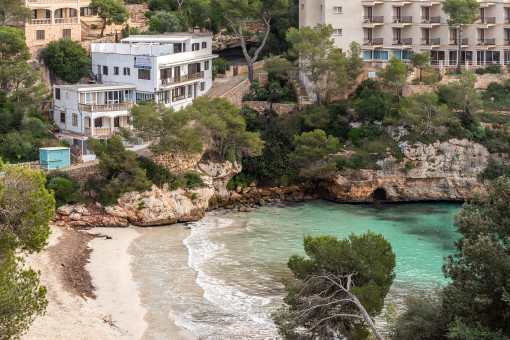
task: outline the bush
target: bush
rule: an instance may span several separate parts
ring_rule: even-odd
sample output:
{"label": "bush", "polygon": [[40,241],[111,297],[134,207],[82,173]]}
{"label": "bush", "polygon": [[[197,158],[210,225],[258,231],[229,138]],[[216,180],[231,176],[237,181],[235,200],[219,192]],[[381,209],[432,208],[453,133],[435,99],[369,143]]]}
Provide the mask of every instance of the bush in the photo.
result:
{"label": "bush", "polygon": [[187,188],[200,187],[204,187],[206,186],[202,179],[201,179],[200,175],[195,173],[188,172],[184,174],[184,178],[186,182],[186,186]]}
{"label": "bush", "polygon": [[170,12],[166,12],[160,11],[162,12],[158,12],[153,16],[152,16],[149,22],[150,30],[160,33],[171,32],[181,32],[182,28],[179,17],[174,13]]}
{"label": "bush", "polygon": [[237,188],[238,187],[248,187],[251,181],[246,174],[242,173],[235,175],[227,184],[226,188],[228,189],[226,190],[233,190]]}
{"label": "bush", "polygon": [[226,59],[220,58],[215,58],[212,63],[213,69],[213,80],[217,75],[218,74],[225,74],[228,69],[230,68],[230,64],[229,63]]}
{"label": "bush", "polygon": [[489,159],[488,165],[482,173],[480,173],[479,178],[483,180],[493,180],[499,177],[504,175],[506,176],[510,176],[510,166],[499,163],[491,159]]}
{"label": "bush", "polygon": [[475,73],[481,75],[488,73],[488,71],[484,68],[477,68],[476,70],[475,68]]}
{"label": "bush", "polygon": [[502,69],[500,65],[494,64],[490,64],[492,65],[488,65],[486,68],[487,73],[495,74],[499,74],[502,73]]}
{"label": "bush", "polygon": [[139,32],[138,28],[134,27],[131,27],[127,24],[122,30],[122,34],[124,38],[128,37],[131,35],[135,35],[139,34]]}
{"label": "bush", "polygon": [[153,182],[157,186],[161,188],[164,184],[168,184],[169,187],[174,188],[179,186],[178,177],[171,173],[169,169],[165,167],[155,163],[149,159],[145,157],[139,156],[137,160],[141,168],[145,170],[147,178]]}
{"label": "bush", "polygon": [[98,28],[98,25],[96,24],[91,24],[90,28],[91,26],[91,29],[95,29],[94,30]]}
{"label": "bush", "polygon": [[53,190],[57,208],[58,207],[70,203],[74,203],[83,200],[83,198],[79,192],[77,187],[73,181],[63,177],[53,177],[47,186],[48,190]]}
{"label": "bush", "polygon": [[50,70],[63,80],[74,84],[87,75],[89,62],[88,53],[86,49],[82,47],[81,43],[67,38],[51,42],[41,51],[41,58]]}

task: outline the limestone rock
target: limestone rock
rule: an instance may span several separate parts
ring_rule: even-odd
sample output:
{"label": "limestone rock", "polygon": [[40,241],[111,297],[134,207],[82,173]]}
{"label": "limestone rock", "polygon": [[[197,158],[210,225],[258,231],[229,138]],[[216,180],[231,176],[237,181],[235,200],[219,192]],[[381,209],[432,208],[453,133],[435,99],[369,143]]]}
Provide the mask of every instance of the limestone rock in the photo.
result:
{"label": "limestone rock", "polygon": [[74,210],[74,206],[66,204],[58,208],[57,211],[59,214],[68,216],[72,214]]}

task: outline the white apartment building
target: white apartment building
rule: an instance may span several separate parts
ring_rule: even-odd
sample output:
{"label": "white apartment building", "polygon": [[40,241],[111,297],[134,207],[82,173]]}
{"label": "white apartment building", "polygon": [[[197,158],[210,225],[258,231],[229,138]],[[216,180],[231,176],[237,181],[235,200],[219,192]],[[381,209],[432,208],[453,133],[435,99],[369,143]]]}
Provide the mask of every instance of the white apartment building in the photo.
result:
{"label": "white apartment building", "polygon": [[190,104],[192,100],[206,93],[212,87],[212,59],[218,56],[212,54],[212,39],[210,33],[172,33],[161,35],[140,35],[127,37],[119,43],[91,43],[92,69],[98,80],[104,83],[110,82],[133,84],[136,88],[134,97],[136,101],[152,99],[165,104],[165,106],[177,110]]}
{"label": "white apartment building", "polygon": [[461,65],[467,67],[476,67],[492,64],[510,64],[510,0],[480,0],[480,17],[478,21],[464,30],[463,39],[459,42],[456,30],[448,27],[446,14],[442,10],[442,0],[407,0],[403,1],[385,0],[364,1],[360,0],[299,0],[299,25],[312,27],[319,23],[333,25],[335,46],[347,52],[350,42],[356,41],[363,47],[363,59],[368,62],[384,62],[395,56],[407,60],[410,51],[421,52],[430,51],[433,59],[433,65],[450,67],[457,66],[458,43],[462,44]]}
{"label": "white apartment building", "polygon": [[131,84],[110,83],[109,84],[54,85],[53,90],[54,102],[53,121],[61,128],[57,136],[60,140],[65,140],[71,145],[75,145],[81,150],[84,161],[93,159],[96,157],[91,154],[87,147],[87,138],[91,136],[100,139],[106,139],[119,132],[119,127],[130,129],[129,120],[129,110],[135,103],[135,86]]}

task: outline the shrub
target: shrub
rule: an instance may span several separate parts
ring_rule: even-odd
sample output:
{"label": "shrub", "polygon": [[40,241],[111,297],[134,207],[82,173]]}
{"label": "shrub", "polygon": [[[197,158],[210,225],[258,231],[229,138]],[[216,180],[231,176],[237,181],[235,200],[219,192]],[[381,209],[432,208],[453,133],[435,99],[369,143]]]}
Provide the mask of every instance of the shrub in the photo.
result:
{"label": "shrub", "polygon": [[48,190],[53,190],[57,208],[58,207],[70,203],[78,202],[84,199],[78,191],[78,188],[73,181],[63,177],[53,177],[47,186]]}
{"label": "shrub", "polygon": [[226,59],[222,58],[215,58],[212,63],[213,69],[213,80],[217,75],[218,74],[225,74],[228,69],[230,68],[230,64],[229,63]]}
{"label": "shrub", "polygon": [[184,178],[186,182],[186,187],[189,188],[198,187],[196,186],[202,187],[206,186],[199,174],[194,173],[190,172],[188,172],[184,174]]}
{"label": "shrub", "polygon": [[160,33],[171,32],[178,32],[182,31],[182,28],[179,17],[175,14],[171,12],[166,12],[160,11],[162,12],[156,12],[156,14],[152,16],[149,22],[150,30]]}
{"label": "shrub", "polygon": [[246,174],[242,173],[236,175],[228,182],[227,187],[226,185],[227,190],[233,190],[237,188],[238,187],[248,187],[251,181]]}
{"label": "shrub", "polygon": [[139,32],[138,28],[134,27],[131,27],[127,24],[122,30],[122,34],[124,38],[128,37],[131,35],[135,35],[139,34]]}
{"label": "shrub", "polygon": [[165,183],[174,188],[178,186],[177,183],[178,177],[171,173],[169,169],[165,167],[155,163],[149,159],[145,157],[139,156],[137,160],[141,168],[145,170],[147,178],[153,182],[157,186],[161,188]]}
{"label": "shrub", "polygon": [[347,163],[348,167],[354,169],[367,169],[374,168],[378,165],[375,162],[375,160],[372,155],[367,152],[363,150],[359,150],[361,151],[355,152],[357,153],[350,157]]}
{"label": "shrub", "polygon": [[50,70],[63,80],[67,82],[74,83],[78,82],[83,77],[87,76],[89,62],[88,53],[86,49],[82,47],[81,43],[70,39],[59,39],[61,40],[50,42],[41,52],[41,58]]}
{"label": "shrub", "polygon": [[483,68],[477,68],[476,70],[475,68],[475,73],[481,75],[488,73],[487,69]]}
{"label": "shrub", "polygon": [[144,14],[145,17],[150,20],[156,13],[157,12],[152,11],[148,10],[150,11],[146,11]]}
{"label": "shrub", "polygon": [[491,64],[486,67],[486,72],[489,73],[494,74],[498,74],[502,73],[502,69],[500,65],[495,64]]}
{"label": "shrub", "polygon": [[90,28],[91,26],[91,29],[95,29],[94,30],[98,28],[98,25],[96,24],[91,24]]}
{"label": "shrub", "polygon": [[482,173],[480,173],[479,178],[483,180],[493,180],[499,177],[504,175],[506,176],[510,176],[510,166],[499,163],[491,159],[489,159],[488,165]]}

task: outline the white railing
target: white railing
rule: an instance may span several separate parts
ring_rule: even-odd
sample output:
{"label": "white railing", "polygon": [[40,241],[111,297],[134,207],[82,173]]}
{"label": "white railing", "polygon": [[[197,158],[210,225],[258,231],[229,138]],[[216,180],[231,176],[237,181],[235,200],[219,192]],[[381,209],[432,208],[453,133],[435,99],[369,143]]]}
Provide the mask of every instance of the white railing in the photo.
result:
{"label": "white railing", "polygon": [[54,19],[56,24],[71,23],[78,23],[78,18],[76,17],[72,17],[68,18],[56,18]]}
{"label": "white railing", "polygon": [[32,25],[38,25],[47,24],[51,24],[51,19],[33,19],[28,22],[28,23]]}

